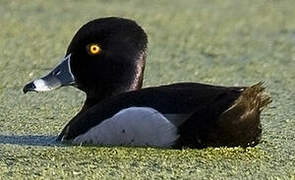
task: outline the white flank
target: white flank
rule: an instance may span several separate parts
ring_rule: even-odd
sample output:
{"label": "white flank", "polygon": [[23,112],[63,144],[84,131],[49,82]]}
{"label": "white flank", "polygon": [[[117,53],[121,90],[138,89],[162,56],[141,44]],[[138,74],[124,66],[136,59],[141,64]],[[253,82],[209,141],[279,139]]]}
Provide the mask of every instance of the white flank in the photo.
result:
{"label": "white flank", "polygon": [[152,108],[146,107],[132,107],[130,108],[124,109],[119,112],[112,117],[103,121],[98,125],[92,128],[85,133],[75,138],[73,141],[74,144],[87,144],[108,145],[112,145],[117,146],[121,145],[130,146],[141,146],[164,147],[169,147],[175,143],[179,136],[177,133],[177,128],[164,117],[161,113],[156,110]]}

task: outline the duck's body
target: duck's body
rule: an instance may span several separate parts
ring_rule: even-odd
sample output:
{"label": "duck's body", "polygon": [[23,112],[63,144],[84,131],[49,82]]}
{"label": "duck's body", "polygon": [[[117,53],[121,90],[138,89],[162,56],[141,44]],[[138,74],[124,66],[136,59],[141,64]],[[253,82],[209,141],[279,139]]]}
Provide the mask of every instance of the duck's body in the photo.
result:
{"label": "duck's body", "polygon": [[[185,147],[200,148],[210,146],[254,146],[259,142],[261,135],[260,112],[270,102],[270,98],[263,93],[264,89],[260,83],[250,87],[229,87],[215,86],[196,83],[181,83],[141,89],[145,59],[145,54],[147,40],[144,31],[132,21],[119,18],[105,18],[90,22],[82,27],[76,34],[69,47],[64,61],[47,76],[25,86],[24,91],[38,91],[49,90],[64,85],[71,84],[75,82],[78,88],[86,92],[87,96],[84,106],[78,114],[68,123],[59,136],[57,140],[68,141],[78,144],[116,145],[135,146],[174,147]],[[58,74],[65,74],[60,79]],[[92,51],[97,49],[103,52]],[[84,52],[86,47],[88,55]],[[89,46],[94,49],[89,50]],[[91,46],[94,44],[100,46]]]}
{"label": "duck's body", "polygon": [[[213,86],[195,83],[181,83],[164,86],[147,88],[136,91],[132,91],[120,94],[106,99],[96,104],[84,113],[73,118],[64,129],[58,138],[61,140],[74,140],[75,143],[119,145],[126,145],[141,146],[143,144],[151,146],[168,147],[181,147],[185,146],[190,147],[223,146],[254,146],[259,142],[262,131],[259,118],[262,108],[268,103],[269,99],[261,95],[263,89],[260,83],[249,88],[239,87],[229,87]],[[145,142],[136,141],[136,137],[141,139],[140,133],[145,133],[146,125],[141,123],[146,120],[152,123],[154,118],[160,122],[159,126],[153,126],[154,134],[147,133]],[[112,131],[102,132],[105,135],[97,134],[92,134],[91,129],[104,125],[105,121],[113,121]],[[164,136],[170,133],[169,129],[174,132],[167,137],[167,142],[164,141],[162,145],[158,144],[153,144],[154,139],[149,137],[151,134],[160,140],[161,134]],[[119,134],[129,137],[129,132],[131,137],[125,141],[119,141]],[[114,143],[103,143],[106,135]],[[135,114],[140,108],[142,116]],[[126,130],[130,126],[132,126],[136,133],[131,130]],[[150,113],[143,113],[145,107]],[[115,122],[121,124],[116,128]],[[126,125],[122,125],[119,121],[123,121]],[[163,124],[161,122],[167,120],[167,123]],[[158,132],[160,127],[163,132]],[[178,129],[175,132],[173,128]],[[102,139],[98,139],[100,135]]]}

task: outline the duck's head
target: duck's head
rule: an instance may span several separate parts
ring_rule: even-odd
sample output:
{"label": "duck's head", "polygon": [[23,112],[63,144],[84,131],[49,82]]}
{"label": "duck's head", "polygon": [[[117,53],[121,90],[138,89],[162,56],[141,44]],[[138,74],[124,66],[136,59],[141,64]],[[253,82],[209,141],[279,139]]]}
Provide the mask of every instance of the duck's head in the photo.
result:
{"label": "duck's head", "polygon": [[73,38],[61,63],[51,71],[48,75],[28,83],[23,89],[24,93],[31,91],[49,91],[64,86],[73,85],[86,93],[88,100],[92,98],[98,100],[124,92],[141,88],[143,79],[143,73],[144,69],[147,44],[147,36],[141,27],[137,25],[134,21],[126,19],[113,17],[108,17],[94,20],[89,22],[80,28]]}

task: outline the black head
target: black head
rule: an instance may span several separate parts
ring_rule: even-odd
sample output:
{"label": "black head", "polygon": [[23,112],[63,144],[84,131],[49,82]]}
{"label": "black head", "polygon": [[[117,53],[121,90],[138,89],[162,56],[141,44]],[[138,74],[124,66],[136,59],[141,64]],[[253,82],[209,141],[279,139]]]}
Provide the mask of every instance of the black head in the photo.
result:
{"label": "black head", "polygon": [[125,19],[112,17],[110,18],[106,18],[94,20],[86,24],[77,32],[69,46],[66,54],[71,54],[71,68],[77,84],[79,88],[87,93],[91,96],[98,93],[100,94],[109,93],[115,94],[124,91],[132,90],[140,88],[142,84],[143,73],[145,61],[145,54],[147,42],[147,37],[143,30],[133,21]]}
{"label": "black head", "polygon": [[94,20],[89,22],[81,27],[75,35],[70,43],[63,61],[51,72],[46,76],[40,79],[34,81],[25,86],[24,92],[31,91],[45,91],[68,85],[74,85],[86,93],[88,97],[100,99],[127,91],[139,89],[142,85],[143,75],[147,45],[147,36],[141,27],[137,25],[134,21],[126,19],[114,17],[108,17]]}

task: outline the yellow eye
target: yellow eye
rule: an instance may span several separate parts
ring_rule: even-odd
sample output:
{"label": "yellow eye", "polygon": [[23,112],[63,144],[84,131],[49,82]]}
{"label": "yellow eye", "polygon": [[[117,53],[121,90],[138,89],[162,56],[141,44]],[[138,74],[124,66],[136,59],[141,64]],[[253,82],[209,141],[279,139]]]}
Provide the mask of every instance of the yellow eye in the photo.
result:
{"label": "yellow eye", "polygon": [[96,55],[100,53],[101,51],[101,49],[98,44],[91,44],[87,46],[88,53],[91,55]]}

